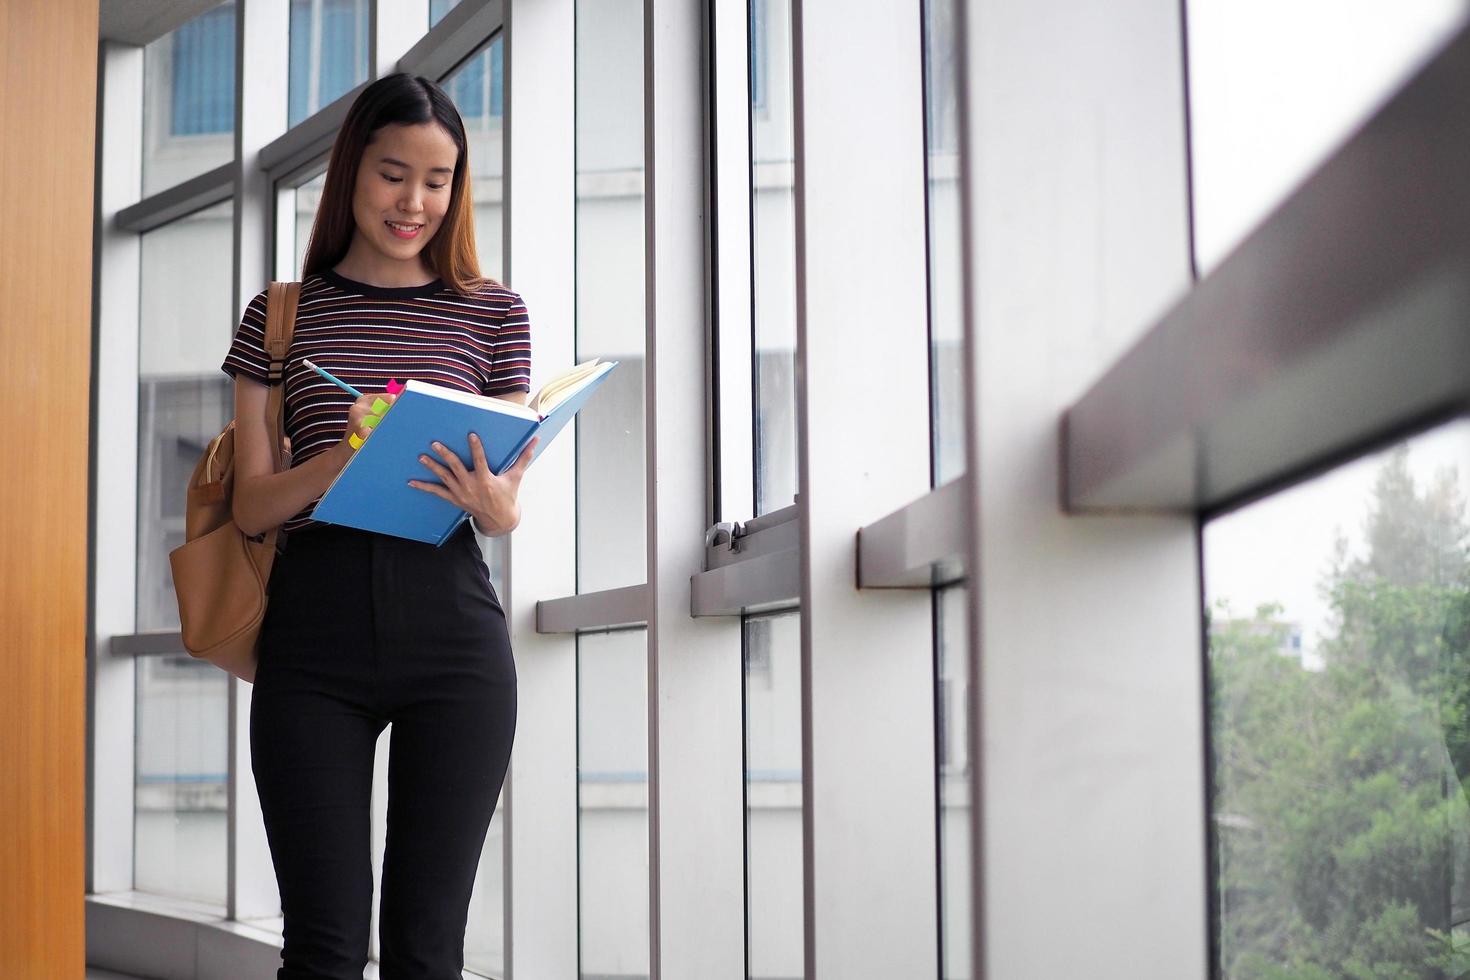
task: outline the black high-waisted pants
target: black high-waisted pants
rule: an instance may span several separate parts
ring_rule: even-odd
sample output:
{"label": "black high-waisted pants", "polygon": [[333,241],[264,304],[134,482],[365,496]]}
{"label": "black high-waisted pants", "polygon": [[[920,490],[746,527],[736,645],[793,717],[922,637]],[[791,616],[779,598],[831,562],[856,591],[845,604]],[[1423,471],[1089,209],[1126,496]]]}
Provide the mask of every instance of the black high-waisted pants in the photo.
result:
{"label": "black high-waisted pants", "polygon": [[379,912],[381,980],[460,980],[468,906],[483,843],[507,768],[516,720],[516,675],[504,616],[472,529],[466,521],[441,547],[332,525],[292,533],[273,567],[250,711],[250,735],[253,769],[283,907],[285,949],[277,980],[361,980],[368,955],[373,887],[370,857],[370,799],[376,739],[391,721],[386,839]]}

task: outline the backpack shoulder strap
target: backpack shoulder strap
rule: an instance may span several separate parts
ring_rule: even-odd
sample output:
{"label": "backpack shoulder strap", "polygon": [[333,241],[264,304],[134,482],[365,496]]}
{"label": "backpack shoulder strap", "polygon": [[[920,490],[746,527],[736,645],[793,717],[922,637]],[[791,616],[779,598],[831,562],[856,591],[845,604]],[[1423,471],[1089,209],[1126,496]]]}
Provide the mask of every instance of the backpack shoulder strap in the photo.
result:
{"label": "backpack shoulder strap", "polygon": [[267,326],[265,334],[265,347],[270,358],[269,373],[269,384],[275,386],[281,381],[293,334],[301,287],[301,282],[284,282],[274,281],[269,284],[267,311]]}
{"label": "backpack shoulder strap", "polygon": [[267,417],[270,421],[270,443],[274,448],[274,472],[282,472],[281,441],[284,423],[283,373],[293,334],[301,283],[272,281],[269,286],[267,301],[267,324],[265,334],[265,347],[270,360]]}

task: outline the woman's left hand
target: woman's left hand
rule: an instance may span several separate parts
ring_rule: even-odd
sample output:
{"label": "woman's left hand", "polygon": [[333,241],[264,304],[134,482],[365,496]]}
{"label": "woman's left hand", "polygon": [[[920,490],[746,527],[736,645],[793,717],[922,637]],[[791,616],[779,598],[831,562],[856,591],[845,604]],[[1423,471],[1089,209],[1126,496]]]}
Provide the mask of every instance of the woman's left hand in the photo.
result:
{"label": "woman's left hand", "polygon": [[418,460],[438,477],[441,483],[413,480],[408,481],[411,486],[438,496],[471,513],[481,533],[492,535],[508,534],[519,524],[520,513],[517,497],[520,483],[539,438],[535,436],[509,468],[499,475],[490,472],[479,437],[471,432],[469,439],[474,468],[468,470],[457,455],[437,441],[430,446],[443,462],[422,454]]}

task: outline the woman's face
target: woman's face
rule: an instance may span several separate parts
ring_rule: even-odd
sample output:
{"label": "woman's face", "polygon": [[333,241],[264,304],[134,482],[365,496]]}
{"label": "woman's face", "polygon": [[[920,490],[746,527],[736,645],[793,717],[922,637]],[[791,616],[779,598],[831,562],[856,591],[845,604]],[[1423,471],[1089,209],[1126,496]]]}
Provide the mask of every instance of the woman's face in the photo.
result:
{"label": "woman's face", "polygon": [[378,129],[365,149],[358,171],[353,200],[356,235],[387,259],[404,261],[416,259],[441,226],[450,202],[452,178],[458,155],[456,145],[447,131],[435,122],[411,125],[391,124]]}

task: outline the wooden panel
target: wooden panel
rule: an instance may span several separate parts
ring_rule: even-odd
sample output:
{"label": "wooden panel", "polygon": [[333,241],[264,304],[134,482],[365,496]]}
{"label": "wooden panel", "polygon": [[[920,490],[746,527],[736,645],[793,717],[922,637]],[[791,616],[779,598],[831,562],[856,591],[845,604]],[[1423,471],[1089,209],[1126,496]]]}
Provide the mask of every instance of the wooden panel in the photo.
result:
{"label": "wooden panel", "polygon": [[0,485],[0,813],[0,977],[83,977],[84,967],[85,668],[92,263],[98,0],[2,0],[0,15],[0,186],[6,189],[0,211],[0,376],[6,408],[0,451],[11,473]]}

